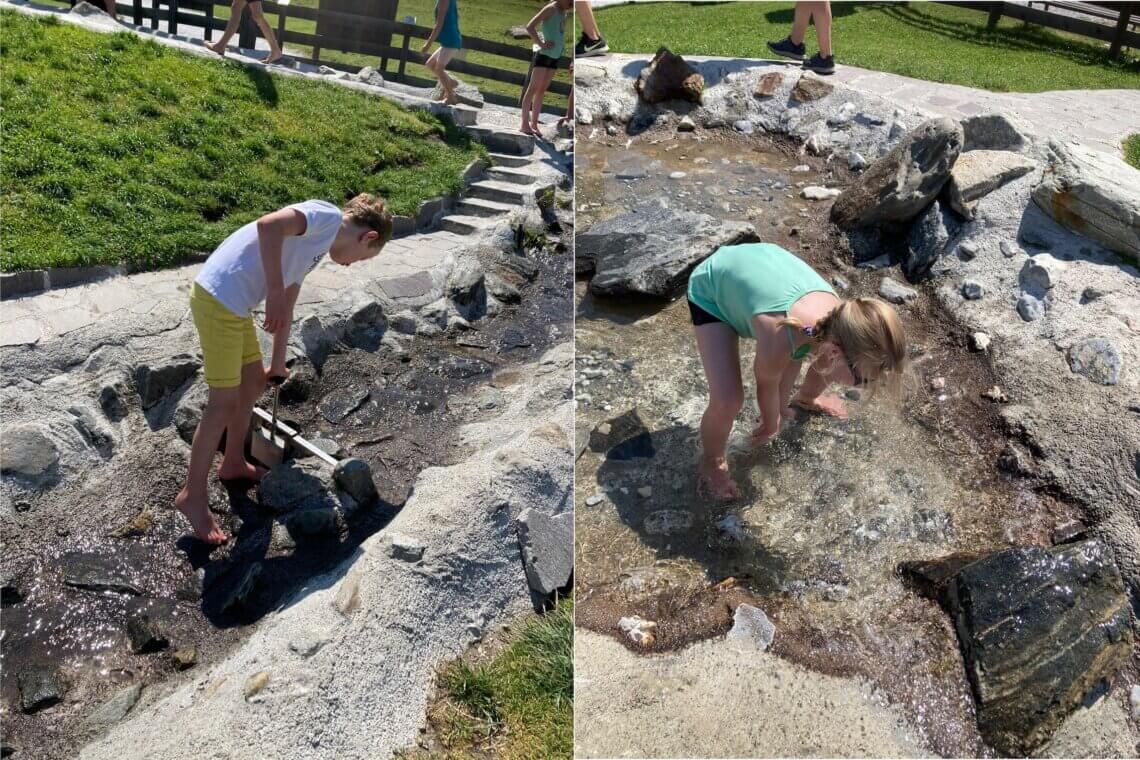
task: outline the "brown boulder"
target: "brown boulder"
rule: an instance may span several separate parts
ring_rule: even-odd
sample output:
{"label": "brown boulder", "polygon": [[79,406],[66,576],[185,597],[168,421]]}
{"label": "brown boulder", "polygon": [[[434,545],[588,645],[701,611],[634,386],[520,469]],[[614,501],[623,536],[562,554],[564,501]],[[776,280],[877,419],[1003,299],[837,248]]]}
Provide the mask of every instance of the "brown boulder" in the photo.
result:
{"label": "brown boulder", "polygon": [[811,75],[802,74],[791,93],[793,99],[800,103],[812,102],[826,97],[832,93],[833,86]]}
{"label": "brown boulder", "polygon": [[783,82],[783,74],[773,72],[763,75],[757,84],[754,90],[754,96],[760,98],[772,97],[777,91]]}
{"label": "brown boulder", "polygon": [[700,103],[704,87],[704,79],[696,70],[681,57],[663,47],[658,50],[650,64],[642,71],[635,85],[642,100],[649,104],[678,99]]}

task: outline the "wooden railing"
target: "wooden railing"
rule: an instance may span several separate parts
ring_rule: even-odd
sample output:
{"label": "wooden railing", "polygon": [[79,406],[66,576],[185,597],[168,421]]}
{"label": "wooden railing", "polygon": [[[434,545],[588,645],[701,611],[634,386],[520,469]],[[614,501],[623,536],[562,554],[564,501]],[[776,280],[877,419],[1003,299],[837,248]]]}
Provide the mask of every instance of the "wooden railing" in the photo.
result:
{"label": "wooden railing", "polygon": [[[414,86],[434,86],[436,80],[416,77],[407,73],[407,63],[423,64],[427,58],[419,52],[420,44],[412,45],[412,40],[425,40],[432,34],[430,28],[379,17],[326,9],[292,5],[288,0],[265,0],[261,3],[264,16],[277,15],[276,36],[282,47],[290,43],[312,48],[311,58],[290,54],[295,60],[316,65],[329,65],[354,73],[364,67],[321,58],[321,53],[328,51],[377,57],[374,69],[387,79]],[[169,33],[177,34],[180,25],[203,28],[206,41],[212,41],[214,32],[225,29],[226,21],[215,14],[215,6],[230,8],[230,0],[151,0],[151,8],[144,8],[140,0],[124,0],[116,3],[117,12],[140,26],[148,22],[152,29],[158,29],[160,21],[166,21]],[[529,73],[471,62],[455,57],[448,65],[449,71],[518,86],[520,95],[514,97],[492,92],[482,92],[486,102],[517,107],[524,86],[529,80]],[[463,35],[463,49],[519,61],[530,62],[532,53],[529,48]],[[319,32],[322,21],[334,27],[364,27],[377,32],[378,41],[325,34],[311,34],[288,29],[286,20],[291,18],[317,22]],[[246,8],[239,26],[238,46],[253,49],[258,32]],[[548,91],[568,96],[572,90],[571,83],[552,81]],[[559,61],[559,69],[568,69],[571,60],[564,55]],[[401,38],[399,44],[389,44],[397,37]],[[361,0],[361,7],[368,5],[368,0]],[[388,70],[394,63],[395,71]]]}
{"label": "wooden railing", "polygon": [[[1140,34],[1128,30],[1128,26],[1136,24],[1134,16],[1140,12],[1140,2],[1118,2],[1088,3],[1114,12],[1115,25],[1099,23],[1088,18],[1080,18],[1024,5],[1006,2],[945,2],[945,4],[967,8],[988,13],[988,28],[993,29],[1003,16],[1033,24],[1103,41],[1110,43],[1109,56],[1113,59],[1119,58],[1123,46],[1135,50],[1140,49]],[[1094,14],[1101,18],[1109,18],[1106,13]],[[1057,6],[1065,3],[1052,3]]]}

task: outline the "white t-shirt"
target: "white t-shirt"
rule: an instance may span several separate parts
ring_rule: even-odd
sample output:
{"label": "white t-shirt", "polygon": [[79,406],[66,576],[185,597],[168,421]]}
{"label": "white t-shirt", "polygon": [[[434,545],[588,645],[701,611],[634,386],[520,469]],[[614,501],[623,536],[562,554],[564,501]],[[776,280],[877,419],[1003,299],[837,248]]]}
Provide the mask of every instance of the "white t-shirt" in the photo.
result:
{"label": "white t-shirt", "polygon": [[[226,238],[210,256],[196,278],[196,282],[238,317],[248,316],[267,296],[267,284],[261,258],[256,221],[243,226]],[[306,230],[301,236],[285,236],[282,248],[282,271],[284,288],[300,283],[327,253],[341,226],[344,213],[334,205],[323,200],[310,200],[288,206],[300,211],[306,219]]]}

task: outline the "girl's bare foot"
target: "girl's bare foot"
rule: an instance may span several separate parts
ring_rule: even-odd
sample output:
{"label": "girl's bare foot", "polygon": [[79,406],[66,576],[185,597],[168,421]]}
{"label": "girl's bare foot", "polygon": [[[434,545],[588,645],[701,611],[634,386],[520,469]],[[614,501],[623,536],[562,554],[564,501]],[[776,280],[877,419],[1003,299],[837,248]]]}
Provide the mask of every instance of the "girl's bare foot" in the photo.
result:
{"label": "girl's bare foot", "polygon": [[524,134],[535,136],[536,132],[527,124],[523,124],[518,130]]}
{"label": "girl's bare foot", "polygon": [[196,536],[206,544],[217,545],[227,542],[228,538],[218,525],[213,516],[210,512],[206,501],[192,501],[187,490],[185,488],[180,491],[175,500],[174,507],[188,518]]}
{"label": "girl's bare foot", "polygon": [[219,55],[224,57],[226,50],[225,46],[219,42],[215,43],[204,43],[204,47]]}
{"label": "girl's bare foot", "polygon": [[236,467],[230,467],[224,461],[218,471],[218,479],[224,481],[236,481],[241,480],[259,482],[269,472],[266,468],[254,465],[248,462],[243,461]]}
{"label": "girl's bare foot", "polygon": [[781,416],[787,419],[791,419],[795,417],[796,413],[794,409],[790,406],[786,406],[781,412]]}
{"label": "girl's bare foot", "polygon": [[729,501],[741,498],[742,494],[739,488],[729,475],[727,463],[722,459],[712,463],[703,459],[699,467],[697,485],[698,495],[707,496],[717,501]]}
{"label": "girl's bare foot", "polygon": [[265,61],[266,64],[271,64],[279,62],[282,59],[283,55],[282,51],[278,50],[275,54],[272,51]]}
{"label": "girl's bare foot", "polygon": [[822,395],[810,401],[797,397],[792,400],[792,403],[806,410],[820,413],[841,419],[846,419],[848,415],[845,404],[838,396],[829,394]]}

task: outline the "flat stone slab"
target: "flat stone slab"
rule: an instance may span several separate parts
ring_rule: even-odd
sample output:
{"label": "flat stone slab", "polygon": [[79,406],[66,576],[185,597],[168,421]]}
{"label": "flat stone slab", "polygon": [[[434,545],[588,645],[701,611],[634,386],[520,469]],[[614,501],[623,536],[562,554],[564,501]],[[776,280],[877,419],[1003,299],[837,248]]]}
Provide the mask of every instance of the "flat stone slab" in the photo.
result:
{"label": "flat stone slab", "polygon": [[1032,171],[1036,164],[1016,153],[1006,151],[976,150],[962,153],[954,165],[947,187],[947,194],[951,207],[967,218],[973,217],[975,201],[1007,183]]}
{"label": "flat stone slab", "polygon": [[411,275],[383,280],[380,283],[380,287],[389,297],[396,299],[419,298],[429,293],[434,286],[430,273],[424,272],[419,272]]}

